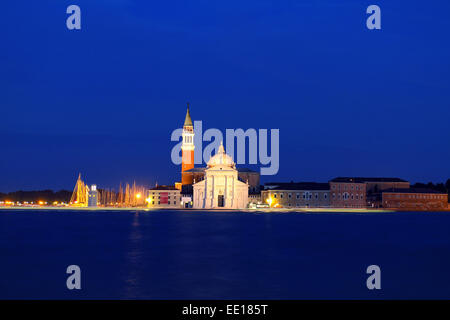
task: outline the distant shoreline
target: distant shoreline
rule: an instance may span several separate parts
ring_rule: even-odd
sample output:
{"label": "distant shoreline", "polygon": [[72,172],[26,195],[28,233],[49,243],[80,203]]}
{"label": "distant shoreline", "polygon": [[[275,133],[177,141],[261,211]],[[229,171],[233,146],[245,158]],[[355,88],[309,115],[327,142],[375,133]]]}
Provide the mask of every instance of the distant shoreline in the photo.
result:
{"label": "distant shoreline", "polygon": [[166,208],[162,207],[158,208],[126,207],[127,208],[101,207],[92,208],[86,207],[59,207],[47,206],[31,207],[13,206],[9,207],[3,206],[5,207],[0,207],[0,211],[9,210],[34,210],[38,211],[47,210],[87,211],[140,211],[144,212],[159,211],[164,211],[168,210],[173,211],[196,212],[231,212],[229,211],[256,213],[256,212],[265,213],[288,213],[293,212],[315,213],[313,212],[322,213],[382,213],[405,212],[450,212],[450,210],[404,210],[357,208],[297,208],[293,209],[285,208],[271,208],[245,209],[241,210],[225,209],[212,209],[204,210],[206,209]]}

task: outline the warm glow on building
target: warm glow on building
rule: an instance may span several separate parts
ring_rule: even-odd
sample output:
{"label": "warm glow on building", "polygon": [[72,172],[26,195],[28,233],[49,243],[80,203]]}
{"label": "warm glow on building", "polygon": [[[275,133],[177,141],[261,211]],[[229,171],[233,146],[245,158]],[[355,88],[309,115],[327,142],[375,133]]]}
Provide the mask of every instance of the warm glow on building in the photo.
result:
{"label": "warm glow on building", "polygon": [[269,207],[272,207],[272,205],[274,202],[274,198],[270,195],[266,200],[266,201],[269,205]]}

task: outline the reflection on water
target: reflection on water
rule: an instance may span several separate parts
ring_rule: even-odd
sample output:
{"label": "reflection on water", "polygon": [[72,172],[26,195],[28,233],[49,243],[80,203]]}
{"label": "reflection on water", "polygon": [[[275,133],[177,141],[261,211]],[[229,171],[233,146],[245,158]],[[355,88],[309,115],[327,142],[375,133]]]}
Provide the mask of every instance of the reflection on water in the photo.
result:
{"label": "reflection on water", "polygon": [[143,241],[142,232],[140,229],[139,219],[140,215],[138,211],[133,215],[129,237],[128,250],[126,250],[126,263],[129,267],[126,274],[125,279],[125,298],[130,299],[139,297],[140,272],[139,268],[142,266],[142,251],[143,246],[142,241]]}
{"label": "reflection on water", "polygon": [[[0,298],[83,299],[101,298],[184,299],[272,299],[419,298],[450,299],[450,213],[390,213],[350,214],[319,213],[315,214],[293,213],[278,214],[241,212],[153,211],[128,212],[122,211],[41,211],[0,211],[0,274],[8,276],[0,277]],[[79,264],[82,270],[82,290],[78,292],[65,289],[66,267],[71,264]],[[368,291],[365,286],[367,265],[380,264],[382,272],[382,290],[377,292]]]}

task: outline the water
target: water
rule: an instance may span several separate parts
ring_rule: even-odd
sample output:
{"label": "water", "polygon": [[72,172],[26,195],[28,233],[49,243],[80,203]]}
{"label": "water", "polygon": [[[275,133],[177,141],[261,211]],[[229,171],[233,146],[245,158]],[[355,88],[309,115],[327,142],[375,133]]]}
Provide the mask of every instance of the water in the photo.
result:
{"label": "water", "polygon": [[[354,299],[407,298],[436,299],[450,299],[450,213],[251,213],[247,212],[133,211],[0,210],[0,299],[135,299]],[[81,266],[82,290],[67,290],[66,285],[66,267],[73,264]],[[381,291],[366,289],[366,267],[373,264],[381,266]]]}

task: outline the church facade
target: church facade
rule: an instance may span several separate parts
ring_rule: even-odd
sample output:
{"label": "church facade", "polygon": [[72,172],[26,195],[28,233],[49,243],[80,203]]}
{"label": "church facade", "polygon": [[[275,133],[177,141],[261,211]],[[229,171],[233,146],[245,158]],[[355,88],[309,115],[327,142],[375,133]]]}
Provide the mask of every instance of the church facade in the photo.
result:
{"label": "church facade", "polygon": [[209,161],[205,170],[204,179],[198,182],[193,185],[193,207],[197,209],[243,209],[247,207],[248,199],[248,192],[249,188],[248,183],[241,182],[238,178],[238,172],[235,167],[235,164],[230,156],[226,154],[223,145],[221,144],[217,153]]}
{"label": "church facade", "polygon": [[186,208],[191,206],[197,209],[213,209],[217,208],[230,209],[242,209],[247,208],[250,183],[252,188],[259,188],[259,174],[247,169],[241,171],[237,170],[235,164],[230,156],[226,154],[222,142],[217,153],[211,157],[207,164],[207,168],[194,168],[194,128],[188,104],[185,120],[182,133],[182,143],[181,147],[182,151],[181,178],[181,205]]}

